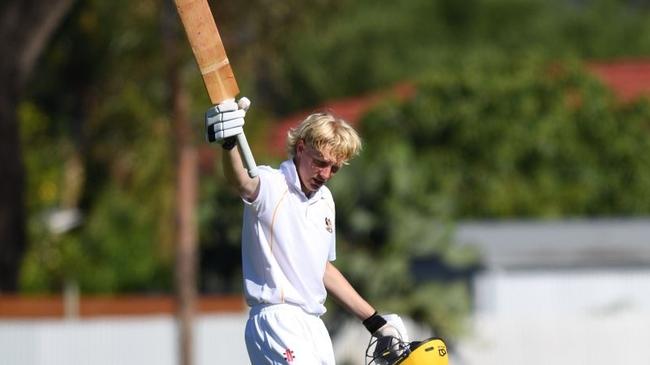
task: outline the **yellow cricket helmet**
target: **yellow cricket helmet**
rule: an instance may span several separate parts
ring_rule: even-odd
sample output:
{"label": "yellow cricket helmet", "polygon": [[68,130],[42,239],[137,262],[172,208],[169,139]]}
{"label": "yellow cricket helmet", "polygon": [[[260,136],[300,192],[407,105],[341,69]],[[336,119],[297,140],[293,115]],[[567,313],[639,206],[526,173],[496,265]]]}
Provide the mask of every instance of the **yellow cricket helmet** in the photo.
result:
{"label": "yellow cricket helmet", "polygon": [[442,339],[433,337],[423,341],[416,341],[408,343],[404,343],[399,339],[393,337],[389,339],[385,338],[372,338],[366,352],[366,365],[448,365],[448,355],[446,345]]}
{"label": "yellow cricket helmet", "polygon": [[395,364],[404,365],[448,365],[448,357],[446,345],[440,338],[433,338],[417,343],[410,343],[410,353],[404,358]]}

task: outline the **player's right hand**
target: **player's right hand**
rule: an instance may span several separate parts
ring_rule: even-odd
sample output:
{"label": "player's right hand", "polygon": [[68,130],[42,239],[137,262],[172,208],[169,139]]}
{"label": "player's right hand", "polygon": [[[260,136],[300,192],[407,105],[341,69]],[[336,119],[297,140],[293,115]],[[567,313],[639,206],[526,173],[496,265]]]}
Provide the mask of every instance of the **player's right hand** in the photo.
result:
{"label": "player's right hand", "polygon": [[224,102],[213,107],[207,110],[205,117],[206,137],[209,142],[216,142],[222,144],[226,141],[234,139],[238,135],[243,133],[243,126],[245,123],[244,119],[247,111],[250,105],[250,100],[244,96],[237,103],[233,100]]}

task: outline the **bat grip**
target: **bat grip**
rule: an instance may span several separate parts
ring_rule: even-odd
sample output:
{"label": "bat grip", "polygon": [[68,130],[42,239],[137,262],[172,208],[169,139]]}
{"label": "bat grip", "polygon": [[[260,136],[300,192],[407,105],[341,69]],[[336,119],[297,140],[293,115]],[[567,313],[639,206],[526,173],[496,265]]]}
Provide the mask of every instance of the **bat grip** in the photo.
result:
{"label": "bat grip", "polygon": [[258,175],[257,167],[245,135],[242,133],[237,136],[237,141],[239,150],[249,175],[252,178]]}

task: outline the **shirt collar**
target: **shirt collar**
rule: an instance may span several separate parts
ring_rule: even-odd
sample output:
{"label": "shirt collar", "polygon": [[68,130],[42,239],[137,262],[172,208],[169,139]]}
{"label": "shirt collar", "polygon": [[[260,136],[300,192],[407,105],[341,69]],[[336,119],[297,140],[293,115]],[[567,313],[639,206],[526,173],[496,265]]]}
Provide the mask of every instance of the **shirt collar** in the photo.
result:
{"label": "shirt collar", "polygon": [[307,198],[302,189],[301,184],[294,161],[290,159],[285,161],[280,165],[280,169],[284,176],[288,184],[292,189],[301,194],[301,196],[308,200],[319,199],[322,195],[322,187],[317,190],[311,197]]}

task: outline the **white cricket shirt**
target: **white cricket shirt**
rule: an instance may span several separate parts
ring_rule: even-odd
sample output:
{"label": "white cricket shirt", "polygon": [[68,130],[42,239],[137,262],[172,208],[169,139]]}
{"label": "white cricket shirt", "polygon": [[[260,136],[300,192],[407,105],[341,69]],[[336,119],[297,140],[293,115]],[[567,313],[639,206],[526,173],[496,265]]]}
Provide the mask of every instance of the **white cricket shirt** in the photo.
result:
{"label": "white cricket shirt", "polygon": [[264,166],[259,167],[260,188],[257,198],[252,202],[245,202],[242,236],[242,257],[245,295],[248,305],[289,303],[300,307],[310,314],[321,315],[326,311],[324,304],[327,295],[323,280],[326,262],[335,260],[335,207],[331,192],[324,185],[309,198],[303,193],[295,166],[291,159],[281,163],[279,170]]}

